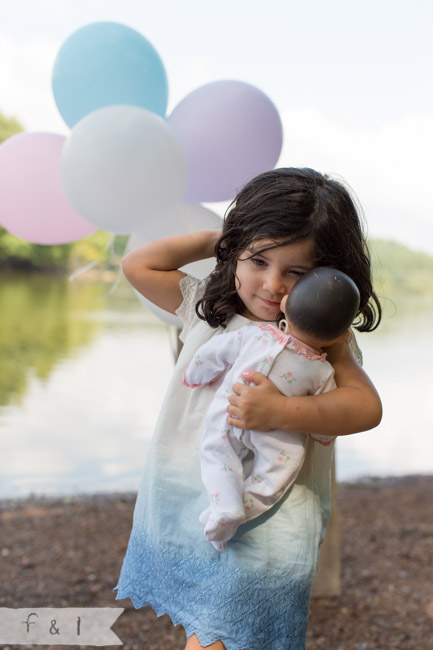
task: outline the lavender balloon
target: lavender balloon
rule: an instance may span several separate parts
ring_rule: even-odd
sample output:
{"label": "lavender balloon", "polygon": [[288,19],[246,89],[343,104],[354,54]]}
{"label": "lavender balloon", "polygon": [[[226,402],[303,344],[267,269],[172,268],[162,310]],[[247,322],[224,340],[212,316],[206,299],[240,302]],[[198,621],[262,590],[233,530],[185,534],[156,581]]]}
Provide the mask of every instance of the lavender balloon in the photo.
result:
{"label": "lavender balloon", "polygon": [[264,93],[252,85],[238,81],[227,80],[209,83],[194,90],[181,101],[167,120],[183,146],[187,161],[188,174],[187,187],[184,200],[195,202],[205,202],[221,201],[233,198],[244,184],[258,174],[273,168],[278,160],[282,145],[282,124],[276,107]]}

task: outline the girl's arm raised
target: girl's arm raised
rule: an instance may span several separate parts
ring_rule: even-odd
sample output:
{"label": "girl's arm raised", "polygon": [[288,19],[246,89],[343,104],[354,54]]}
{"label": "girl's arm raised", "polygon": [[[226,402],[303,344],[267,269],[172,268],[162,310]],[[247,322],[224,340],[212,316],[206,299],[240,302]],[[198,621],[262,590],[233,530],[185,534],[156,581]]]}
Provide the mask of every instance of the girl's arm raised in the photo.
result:
{"label": "girl's arm raised", "polygon": [[336,389],[327,393],[314,396],[296,397],[284,397],[269,380],[259,373],[250,373],[249,380],[254,382],[255,386],[248,386],[236,383],[233,388],[235,394],[229,397],[228,415],[227,420],[230,425],[247,429],[256,429],[264,431],[272,429],[293,430],[309,433],[329,435],[343,435],[355,433],[376,427],[381,422],[382,410],[380,399],[372,383],[364,371],[359,366],[348,343],[335,344],[329,351],[328,358],[335,370]]}
{"label": "girl's arm raised", "polygon": [[153,303],[171,313],[175,313],[182,301],[182,296],[179,286],[180,280],[186,275],[179,268],[187,264],[202,259],[213,257],[215,245],[221,233],[217,231],[204,231],[183,235],[174,236],[154,241],[126,255],[122,264],[124,273],[129,282],[141,293]]}

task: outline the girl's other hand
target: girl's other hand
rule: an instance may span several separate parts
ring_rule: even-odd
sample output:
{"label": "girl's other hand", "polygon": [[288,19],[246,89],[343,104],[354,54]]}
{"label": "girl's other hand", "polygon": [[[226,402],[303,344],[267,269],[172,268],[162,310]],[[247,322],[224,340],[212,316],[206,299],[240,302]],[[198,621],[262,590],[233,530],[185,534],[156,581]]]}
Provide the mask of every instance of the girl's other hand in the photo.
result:
{"label": "girl's other hand", "polygon": [[227,418],[227,423],[232,426],[242,429],[251,429],[263,431],[268,431],[277,427],[277,421],[274,422],[272,417],[278,410],[284,409],[286,399],[278,390],[272,382],[259,372],[250,372],[246,378],[252,385],[248,385],[241,383],[236,383],[232,388],[234,394],[228,397],[229,405],[226,410],[228,414]]}

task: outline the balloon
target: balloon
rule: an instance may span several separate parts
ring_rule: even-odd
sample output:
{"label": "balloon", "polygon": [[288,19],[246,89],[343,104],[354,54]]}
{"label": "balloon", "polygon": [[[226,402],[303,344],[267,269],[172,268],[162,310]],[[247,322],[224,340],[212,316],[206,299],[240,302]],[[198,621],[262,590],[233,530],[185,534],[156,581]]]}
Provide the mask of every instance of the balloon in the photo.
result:
{"label": "balloon", "polygon": [[85,26],[74,32],[62,45],[55,60],[52,81],[54,96],[58,109],[68,126],[72,127],[82,118],[89,113],[104,106],[126,104],[140,106],[164,117],[167,105],[168,91],[167,78],[163,64],[157,52],[147,39],[138,32],[124,25],[113,22],[97,22]]}
{"label": "balloon", "polygon": [[[223,223],[221,218],[209,209],[197,204],[183,204],[176,212],[172,214],[167,222],[155,222],[147,223],[141,232],[132,233],[125,252],[130,252],[156,239],[173,235],[195,232],[201,230],[212,230],[222,228]],[[166,323],[180,328],[182,324],[178,317],[158,307],[145,298],[142,294],[134,290],[141,303]],[[205,259],[184,266],[181,270],[201,279],[207,277],[212,271],[215,265],[215,258]]]}
{"label": "balloon", "polygon": [[33,243],[51,245],[73,242],[95,231],[95,227],[83,220],[67,200],[61,184],[60,173],[60,161],[65,139],[62,135],[47,133],[21,133],[7,139],[0,147],[0,224],[12,234]]}
{"label": "balloon", "polygon": [[199,202],[221,201],[233,198],[244,184],[258,174],[273,168],[278,159],[282,145],[282,125],[276,107],[263,92],[246,83],[237,81],[218,81],[201,86],[188,95],[179,103],[170,116],[168,121],[181,142],[187,158],[188,172],[187,188],[184,196],[185,200]]}
{"label": "balloon", "polygon": [[182,327],[182,322],[176,315],[169,312],[157,306],[143,296],[138,291],[134,289],[134,292],[142,304],[160,320],[166,324],[181,329]]}
{"label": "balloon", "polygon": [[186,163],[181,146],[171,129],[162,118],[144,109],[132,106],[110,106],[98,110],[88,115],[75,126],[65,144],[61,164],[61,175],[65,192],[74,207],[87,220],[100,228],[118,233],[130,233],[141,228],[146,220],[161,219],[179,203],[184,192],[186,177]]}

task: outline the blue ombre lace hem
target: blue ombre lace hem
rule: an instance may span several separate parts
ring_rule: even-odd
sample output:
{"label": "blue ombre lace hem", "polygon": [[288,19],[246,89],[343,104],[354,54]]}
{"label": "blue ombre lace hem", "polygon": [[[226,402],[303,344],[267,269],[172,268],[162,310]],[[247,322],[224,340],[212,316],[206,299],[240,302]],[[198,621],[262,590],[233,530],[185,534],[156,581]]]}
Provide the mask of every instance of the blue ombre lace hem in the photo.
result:
{"label": "blue ombre lace hem", "polygon": [[311,582],[290,578],[285,572],[248,570],[244,567],[237,566],[234,561],[228,562],[225,553],[202,556],[185,551],[181,552],[178,547],[158,546],[142,531],[134,527],[117,588],[117,599],[130,598],[136,608],[148,605],[152,606],[158,615],[168,614],[175,625],[180,624],[185,628],[187,637],[195,633],[203,647],[221,640],[228,650],[304,650],[308,618]]}

